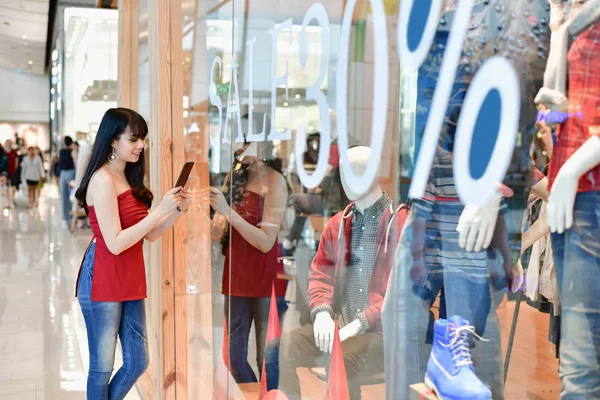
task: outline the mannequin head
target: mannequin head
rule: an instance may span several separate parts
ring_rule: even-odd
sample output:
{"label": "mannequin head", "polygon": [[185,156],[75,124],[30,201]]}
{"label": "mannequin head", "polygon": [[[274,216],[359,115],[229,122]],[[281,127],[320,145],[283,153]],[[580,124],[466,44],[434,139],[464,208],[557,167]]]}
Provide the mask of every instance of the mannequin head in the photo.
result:
{"label": "mannequin head", "polygon": [[[371,186],[367,192],[361,195],[353,192],[348,183],[346,174],[345,174],[343,168],[340,169],[342,186],[349,200],[354,201],[359,208],[359,209],[363,210],[377,201],[382,196],[382,191],[377,178],[372,182]],[[364,146],[357,146],[348,150],[348,159],[352,170],[355,175],[362,175],[365,171],[371,155],[371,148]]]}

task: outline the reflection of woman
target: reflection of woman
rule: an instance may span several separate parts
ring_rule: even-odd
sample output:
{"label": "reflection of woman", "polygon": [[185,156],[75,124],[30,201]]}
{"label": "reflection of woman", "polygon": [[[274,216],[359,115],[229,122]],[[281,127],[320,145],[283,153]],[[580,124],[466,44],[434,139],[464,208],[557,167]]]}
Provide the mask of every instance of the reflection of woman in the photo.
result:
{"label": "reflection of woman", "polygon": [[[94,236],[85,254],[78,278],[76,291],[87,329],[90,364],[87,385],[87,399],[123,399],[147,367],[149,358],[148,352],[144,300],[146,296],[146,281],[142,242],[143,238],[154,241],[174,225],[191,201],[188,190],[176,188],[168,192],[155,210],[148,212],[154,196],[143,183],[144,175],[144,139],[148,132],[146,123],[140,115],[129,109],[118,108],[108,110],[102,120],[85,174],[75,196],[88,215]],[[123,365],[111,380],[118,334],[123,352]]]}
{"label": "reflection of woman", "polygon": [[[269,312],[271,289],[274,283],[276,295],[281,299],[285,294],[287,282],[277,278],[278,273],[283,271],[282,264],[278,260],[280,253],[277,237],[283,217],[287,196],[287,187],[283,176],[278,172],[274,162],[269,159],[268,143],[255,143],[245,143],[236,153],[237,160],[232,171],[230,187],[225,197],[219,189],[210,188],[210,197],[211,205],[216,212],[213,225],[213,238],[224,238],[223,244],[226,257],[222,285],[222,292],[225,296],[225,314],[228,319],[229,333],[229,352],[232,374],[238,383],[257,382],[256,377],[248,361],[248,344],[251,325],[254,320],[256,334],[257,360],[259,372],[262,366]],[[228,203],[226,198],[232,199],[232,207]],[[227,234],[228,221],[231,227]],[[259,150],[263,152],[261,157]]]}

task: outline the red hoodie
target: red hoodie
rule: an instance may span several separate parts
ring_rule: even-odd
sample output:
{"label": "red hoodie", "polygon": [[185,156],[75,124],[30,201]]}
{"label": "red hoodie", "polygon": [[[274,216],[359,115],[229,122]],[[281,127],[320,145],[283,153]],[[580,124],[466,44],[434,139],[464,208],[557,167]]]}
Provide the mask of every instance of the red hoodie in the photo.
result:
{"label": "red hoodie", "polygon": [[[336,314],[340,313],[344,293],[346,270],[350,260],[351,240],[351,232],[353,213],[353,202],[345,210],[337,214],[329,220],[323,231],[317,253],[311,265],[312,272],[309,277],[308,292],[309,307],[312,311],[316,306],[329,305]],[[378,228],[376,254],[371,278],[369,286],[369,307],[363,311],[369,323],[369,330],[381,332],[381,311],[387,287],[388,280],[394,261],[395,252],[403,226],[409,213],[408,207],[403,203],[394,211],[391,205],[382,217]]]}

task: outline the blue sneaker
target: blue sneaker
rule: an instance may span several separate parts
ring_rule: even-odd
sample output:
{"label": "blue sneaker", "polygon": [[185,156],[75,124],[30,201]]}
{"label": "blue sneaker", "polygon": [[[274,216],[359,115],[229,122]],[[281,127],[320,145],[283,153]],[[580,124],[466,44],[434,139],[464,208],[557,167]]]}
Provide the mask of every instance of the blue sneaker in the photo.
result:
{"label": "blue sneaker", "polygon": [[434,322],[434,342],[428,363],[425,381],[427,387],[435,392],[439,400],[491,400],[492,396],[489,388],[476,376],[470,352],[470,335],[485,341],[475,333],[475,328],[459,316],[453,316],[446,320],[439,319]]}

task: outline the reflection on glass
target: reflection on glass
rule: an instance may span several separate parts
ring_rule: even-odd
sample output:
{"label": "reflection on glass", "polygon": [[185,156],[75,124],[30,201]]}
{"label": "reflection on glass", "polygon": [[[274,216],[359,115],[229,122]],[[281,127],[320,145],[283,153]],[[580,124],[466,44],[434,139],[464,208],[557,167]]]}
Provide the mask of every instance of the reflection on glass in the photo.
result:
{"label": "reflection on glass", "polygon": [[[268,324],[272,287],[277,300],[280,319],[287,308],[284,298],[288,281],[280,278],[283,274],[278,237],[287,199],[287,187],[281,172],[281,160],[274,156],[272,143],[267,141],[249,143],[245,141],[235,152],[234,165],[224,184],[227,189],[225,195],[217,188],[210,189],[210,204],[214,211],[213,224],[213,239],[220,241],[225,259],[225,266],[221,290],[225,297],[225,315],[229,330],[229,360],[233,376],[238,383],[257,382],[257,377],[248,361],[248,344],[252,322],[255,326],[256,367],[261,373]],[[248,133],[248,120],[246,114],[242,119],[242,129],[245,138]],[[257,113],[254,118],[256,132],[260,121]],[[265,130],[269,130],[271,121],[267,118]]]}
{"label": "reflection on glass", "polygon": [[[197,162],[193,182],[199,193],[198,211],[187,216],[189,397],[198,398],[208,392],[251,396],[265,372],[267,390],[279,389],[290,398],[323,398],[329,368],[345,366],[347,381],[334,383],[347,387],[350,398],[409,398],[433,389],[444,397],[520,398],[560,391],[555,345],[561,336],[561,371],[597,370],[598,361],[568,362],[570,356],[598,351],[592,341],[596,329],[584,323],[595,317],[574,307],[580,301],[593,311],[599,309],[589,292],[598,279],[585,265],[597,263],[595,227],[583,221],[594,221],[596,170],[594,144],[597,137],[595,74],[588,67],[599,53],[582,50],[594,48],[597,13],[576,11],[593,5],[537,0],[523,2],[475,1],[440,131],[423,199],[406,199],[429,121],[458,7],[457,1],[446,1],[425,63],[412,73],[403,70],[397,54],[398,2],[383,2],[389,46],[389,98],[382,154],[370,155],[372,137],[375,62],[373,9],[368,1],[358,1],[352,16],[347,82],[337,80],[343,1],[322,2],[329,20],[329,31],[314,20],[302,25],[306,11],[317,2],[261,3],[253,0],[242,2],[184,2],[183,15],[185,147],[187,160]],[[510,60],[518,77],[520,119],[514,149],[504,154],[510,164],[489,202],[479,207],[461,202],[455,177],[457,130],[461,116],[478,115],[479,110],[464,109],[475,74],[496,55]],[[495,146],[507,140],[496,132],[503,112],[499,94],[491,91],[476,122],[468,160],[469,173],[476,179],[499,166],[489,163]],[[340,164],[346,153],[338,141],[336,92],[347,83],[348,156],[355,174],[363,170],[366,153],[380,161],[378,178],[364,196],[351,193]],[[326,128],[316,102],[307,100],[307,89],[322,75],[320,86],[331,123],[331,147],[324,161],[319,155]],[[571,232],[561,233],[567,221],[545,204],[557,200],[585,236],[586,255],[574,252],[579,240]],[[572,15],[580,34],[565,34],[556,65],[550,46],[551,26],[555,35]],[[299,178],[298,164],[311,174],[319,162],[327,166],[324,180],[309,190]],[[581,392],[597,378],[586,372],[586,382],[563,378],[573,392]],[[266,331],[279,321],[282,337],[265,344]],[[333,357],[336,322],[339,328],[341,362]],[[274,282],[278,313],[269,317],[271,286]],[[444,378],[443,370],[461,373],[455,386]],[[561,92],[544,81],[545,74],[564,84]],[[570,195],[570,204],[563,195],[548,196],[553,186]],[[578,287],[577,296],[561,293],[567,287]],[[323,39],[330,35],[329,54],[324,54]],[[514,313],[520,313],[519,327],[511,323]],[[250,139],[250,126],[254,135],[265,132],[265,138]],[[536,368],[526,368],[535,352]],[[568,65],[558,76],[554,66]],[[565,328],[560,319],[571,321],[572,329]],[[526,297],[535,309],[521,302]],[[301,124],[306,136],[297,134]]]}

